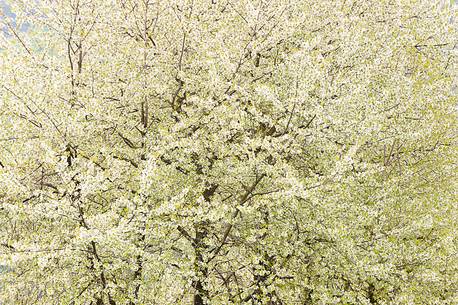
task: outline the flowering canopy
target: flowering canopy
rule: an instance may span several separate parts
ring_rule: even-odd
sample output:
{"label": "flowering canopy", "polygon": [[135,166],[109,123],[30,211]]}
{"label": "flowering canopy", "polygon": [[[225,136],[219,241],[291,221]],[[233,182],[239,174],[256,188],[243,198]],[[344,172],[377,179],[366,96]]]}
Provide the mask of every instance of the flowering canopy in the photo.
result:
{"label": "flowering canopy", "polygon": [[[451,89],[458,69],[456,53],[457,29],[449,22],[453,7],[426,0],[346,0],[318,1],[286,0],[58,0],[26,1],[16,0],[11,3],[17,22],[2,17],[9,34],[2,38],[0,58],[0,262],[9,267],[1,275],[0,300],[1,304],[198,304],[452,304],[458,298],[456,175],[457,95]],[[26,23],[30,26],[26,33],[16,30]]]}

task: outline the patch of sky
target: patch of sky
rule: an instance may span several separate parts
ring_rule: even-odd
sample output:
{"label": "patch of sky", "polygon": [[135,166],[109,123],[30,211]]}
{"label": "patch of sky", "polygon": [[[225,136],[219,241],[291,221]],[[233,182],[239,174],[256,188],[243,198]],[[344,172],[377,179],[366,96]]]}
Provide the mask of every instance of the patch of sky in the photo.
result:
{"label": "patch of sky", "polygon": [[[0,15],[0,28],[1,32],[8,37],[12,35],[11,34],[7,26],[7,25],[2,22],[1,22],[3,18],[8,18],[11,23],[11,26],[15,27],[17,26],[15,18],[17,16],[11,10],[11,8],[5,0],[0,0],[0,11],[4,13]],[[30,25],[31,24],[26,23],[22,23],[19,29],[19,30],[23,32],[27,31],[29,29]]]}

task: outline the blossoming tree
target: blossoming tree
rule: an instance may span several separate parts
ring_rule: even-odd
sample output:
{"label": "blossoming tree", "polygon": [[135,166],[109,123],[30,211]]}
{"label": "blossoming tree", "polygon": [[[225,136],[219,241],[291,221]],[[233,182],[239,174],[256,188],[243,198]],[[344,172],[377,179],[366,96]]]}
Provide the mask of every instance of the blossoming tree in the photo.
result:
{"label": "blossoming tree", "polygon": [[[0,303],[5,304],[71,304],[75,305],[172,304],[450,304],[458,300],[456,139],[457,133],[456,95],[451,89],[458,68],[456,55],[457,29],[449,21],[453,8],[428,0],[352,0],[318,1],[286,0],[52,0],[30,1],[10,0],[16,23],[5,16],[1,20],[9,33],[0,41],[0,263],[9,267],[0,276]],[[17,30],[26,22],[28,32]]]}

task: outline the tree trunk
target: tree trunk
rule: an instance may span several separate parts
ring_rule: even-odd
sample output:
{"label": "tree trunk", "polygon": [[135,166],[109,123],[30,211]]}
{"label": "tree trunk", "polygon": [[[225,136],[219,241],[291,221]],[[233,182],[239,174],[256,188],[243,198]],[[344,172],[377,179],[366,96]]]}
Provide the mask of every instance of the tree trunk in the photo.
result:
{"label": "tree trunk", "polygon": [[207,236],[208,232],[206,228],[207,223],[202,223],[196,226],[196,234],[194,246],[195,253],[195,257],[194,268],[195,269],[197,278],[193,282],[193,286],[195,289],[195,293],[193,303],[195,305],[203,305],[207,304],[208,291],[205,287],[205,281],[208,275],[208,268],[204,259],[203,254],[207,247],[204,242],[204,238]]}

